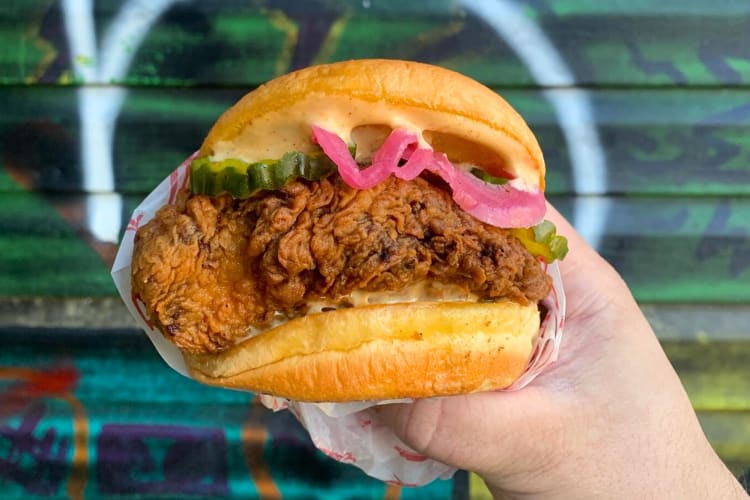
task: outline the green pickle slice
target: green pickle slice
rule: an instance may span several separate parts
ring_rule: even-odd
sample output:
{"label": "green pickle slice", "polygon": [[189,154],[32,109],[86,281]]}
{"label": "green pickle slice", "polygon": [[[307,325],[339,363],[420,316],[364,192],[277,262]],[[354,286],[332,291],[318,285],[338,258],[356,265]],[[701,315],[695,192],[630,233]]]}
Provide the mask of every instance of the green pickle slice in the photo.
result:
{"label": "green pickle slice", "polygon": [[212,161],[207,158],[197,158],[191,163],[190,180],[190,188],[193,193],[214,196],[227,193],[236,198],[243,199],[248,198],[263,190],[274,190],[282,188],[291,181],[301,178],[311,181],[317,181],[336,171],[336,165],[321,152],[307,154],[295,151],[286,153],[279,160],[266,160],[250,163],[235,159]]}
{"label": "green pickle slice", "polygon": [[566,255],[568,251],[567,239],[563,236],[556,234],[556,228],[551,221],[545,220],[538,225],[528,228],[511,229],[511,233],[525,246],[530,253],[536,257],[542,258],[546,263],[550,263],[556,260],[562,260]]}
{"label": "green pickle slice", "polygon": [[500,185],[505,184],[509,181],[506,178],[493,176],[485,171],[478,168],[472,168],[470,173],[476,177],[489,184]]}

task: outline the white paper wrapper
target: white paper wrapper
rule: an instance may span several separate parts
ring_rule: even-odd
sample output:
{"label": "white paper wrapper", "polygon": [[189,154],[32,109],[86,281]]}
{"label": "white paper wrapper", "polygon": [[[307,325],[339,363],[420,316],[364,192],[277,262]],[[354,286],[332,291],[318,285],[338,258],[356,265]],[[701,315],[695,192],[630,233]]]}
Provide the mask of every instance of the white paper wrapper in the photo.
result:
{"label": "white paper wrapper", "polygon": [[[454,468],[420,455],[407,447],[387,428],[372,419],[367,409],[379,405],[397,402],[407,403],[411,400],[316,404],[291,401],[261,394],[260,400],[267,407],[275,411],[287,410],[292,412],[308,431],[316,447],[329,456],[339,461],[355,465],[371,476],[393,484],[409,486],[420,486],[439,478],[447,479],[455,472]],[[163,359],[170,367],[185,376],[189,374],[180,351],[149,323],[142,305],[131,289],[131,263],[135,231],[152,218],[160,207],[174,201],[179,191],[188,184],[190,162],[195,154],[186,160],[167,178],[134,210],[125,232],[112,269],[112,275],[120,295],[139,326],[144,330]],[[553,280],[553,291],[543,302],[549,312],[541,325],[540,332],[526,371],[508,390],[520,389],[529,383],[551,363],[557,359],[565,316],[565,299],[561,278],[555,263],[545,269]]]}

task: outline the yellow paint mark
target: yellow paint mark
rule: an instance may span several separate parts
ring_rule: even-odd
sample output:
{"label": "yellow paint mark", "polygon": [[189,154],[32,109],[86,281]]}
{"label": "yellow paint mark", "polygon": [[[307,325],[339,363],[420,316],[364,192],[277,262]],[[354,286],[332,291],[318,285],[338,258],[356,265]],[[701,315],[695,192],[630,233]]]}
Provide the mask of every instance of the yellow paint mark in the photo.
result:
{"label": "yellow paint mark", "polygon": [[84,66],[91,67],[94,65],[94,59],[92,56],[84,55],[77,55],[75,58],[75,62],[79,64]]}
{"label": "yellow paint mark", "polygon": [[24,36],[32,41],[35,47],[43,53],[42,57],[31,74],[24,79],[25,83],[33,83],[38,81],[53,61],[57,57],[58,53],[54,45],[44,38],[40,36],[40,28],[42,20],[47,11],[50,7],[50,4],[41,6],[36,12],[31,23],[26,31]]}
{"label": "yellow paint mark", "polygon": [[710,343],[711,341],[710,335],[707,332],[703,331],[700,331],[696,332],[696,341],[698,344],[705,345]]}
{"label": "yellow paint mark", "polygon": [[470,53],[466,52],[456,56],[440,59],[434,63],[445,68],[454,69],[464,67],[476,63],[481,63],[487,60],[483,55],[476,53]]}
{"label": "yellow paint mark", "polygon": [[[87,481],[89,426],[85,409],[81,402],[72,394],[65,394],[58,397],[69,404],[73,415],[73,456],[71,462],[71,473],[68,483],[68,498],[75,500],[83,499],[85,487]],[[39,371],[29,368],[0,368],[0,379],[15,379],[28,380],[34,377]]]}
{"label": "yellow paint mark", "polygon": [[[267,432],[263,427],[255,426],[250,414],[242,426],[241,437],[244,457],[259,496],[262,500],[272,500],[281,499],[281,494],[272,477],[268,467],[264,459],[264,448],[267,438]],[[258,404],[257,399],[251,402],[251,406]]]}
{"label": "yellow paint mark", "polygon": [[492,500],[492,496],[484,481],[475,473],[469,473],[469,498],[472,500]]}
{"label": "yellow paint mark", "polygon": [[434,29],[423,32],[418,35],[413,39],[405,44],[405,50],[402,50],[401,55],[404,59],[410,59],[426,48],[454,35],[463,30],[465,24],[464,21],[453,21],[444,26],[441,26]]}
{"label": "yellow paint mark", "polygon": [[387,484],[385,492],[384,500],[400,500],[401,496],[401,487],[396,485],[391,484]]}
{"label": "yellow paint mark", "polygon": [[351,13],[347,12],[333,22],[325,39],[321,45],[320,49],[312,61],[312,65],[330,62],[333,55],[338,47],[343,32],[351,17]]}
{"label": "yellow paint mark", "polygon": [[64,70],[66,71],[62,72],[59,78],[57,83],[61,84],[66,85],[72,84],[74,81],[73,75],[71,71],[69,70]]}
{"label": "yellow paint mark", "polygon": [[73,395],[66,395],[62,397],[71,407],[73,412],[74,446],[74,450],[71,465],[71,473],[68,483],[68,497],[74,500],[83,499],[87,480],[88,460],[88,448],[89,428],[87,416],[83,406]]}
{"label": "yellow paint mark", "polygon": [[281,51],[278,57],[276,64],[275,72],[277,76],[287,73],[289,70],[294,50],[297,45],[299,36],[299,29],[296,23],[291,19],[281,10],[275,9],[266,12],[269,22],[276,28],[283,32],[285,36]]}

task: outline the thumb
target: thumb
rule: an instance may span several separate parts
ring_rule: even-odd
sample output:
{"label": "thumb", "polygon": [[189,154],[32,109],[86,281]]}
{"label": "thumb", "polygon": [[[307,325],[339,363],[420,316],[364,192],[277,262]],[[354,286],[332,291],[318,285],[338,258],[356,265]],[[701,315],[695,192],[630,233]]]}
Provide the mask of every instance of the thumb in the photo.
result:
{"label": "thumb", "polygon": [[[519,392],[489,392],[441,398],[420,399],[410,404],[395,404],[378,407],[375,418],[392,429],[398,438],[415,451],[428,457],[457,468],[473,471],[483,476],[500,476],[520,472],[517,468],[527,461],[518,460],[518,451],[534,455],[537,451],[532,442],[537,439],[536,433],[540,426],[535,425],[548,411],[548,403],[540,391],[530,386]],[[538,457],[530,457],[530,462],[538,462]],[[540,447],[539,451],[542,456],[545,450]],[[510,457],[513,452],[515,460],[511,462]]]}

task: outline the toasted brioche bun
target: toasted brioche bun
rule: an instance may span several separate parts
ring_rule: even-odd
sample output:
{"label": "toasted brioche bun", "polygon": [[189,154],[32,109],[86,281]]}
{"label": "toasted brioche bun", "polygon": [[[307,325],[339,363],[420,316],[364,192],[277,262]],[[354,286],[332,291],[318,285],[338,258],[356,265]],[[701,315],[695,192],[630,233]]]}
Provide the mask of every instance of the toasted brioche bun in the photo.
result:
{"label": "toasted brioche bun", "polygon": [[308,315],[293,320],[241,343],[226,351],[211,355],[184,355],[193,377],[202,383],[274,395],[300,401],[333,402],[443,396],[504,388],[513,383],[525,370],[540,326],[540,315],[535,303],[524,306],[508,301],[494,303],[426,302],[358,307]]}
{"label": "toasted brioche bun", "polygon": [[422,142],[447,155],[451,161],[472,163],[494,175],[509,175],[523,180],[528,187],[544,189],[545,164],[539,145],[522,117],[497,93],[464,75],[439,67],[408,61],[374,59],[349,61],[310,67],[275,79],[250,92],[220,117],[204,141],[199,154],[217,160],[233,158],[250,162],[278,158],[288,151],[308,151],[314,147],[310,140],[312,124],[335,133],[352,144],[352,132],[360,128],[374,125],[381,128],[405,128],[417,134]]}
{"label": "toasted brioche bun", "polygon": [[[511,301],[492,302],[420,302],[368,305],[302,316],[281,324],[217,354],[183,354],[192,376],[199,382],[278,396],[300,401],[333,402],[445,396],[508,387],[525,371],[540,327],[540,315],[536,304],[521,305]],[[290,150],[308,152],[316,148],[311,139],[312,125],[320,126],[351,144],[373,143],[393,129],[404,128],[416,134],[421,144],[447,155],[451,161],[472,163],[491,174],[516,177],[530,187],[544,189],[545,166],[543,156],[535,137],[519,114],[499,94],[459,73],[426,64],[393,60],[357,60],[307,68],[275,79],[248,94],[221,116],[203,142],[199,155],[214,160],[237,159],[249,162],[278,158]]]}

